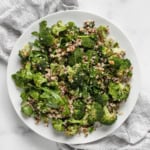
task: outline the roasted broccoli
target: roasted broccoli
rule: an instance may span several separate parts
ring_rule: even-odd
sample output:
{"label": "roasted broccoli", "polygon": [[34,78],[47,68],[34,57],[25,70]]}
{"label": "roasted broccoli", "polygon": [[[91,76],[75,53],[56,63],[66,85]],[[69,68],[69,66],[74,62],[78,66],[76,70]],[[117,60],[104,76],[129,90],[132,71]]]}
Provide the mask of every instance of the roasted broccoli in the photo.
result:
{"label": "roasted broccoli", "polygon": [[80,36],[82,43],[81,41],[81,46],[83,46],[85,48],[91,48],[89,49],[94,48],[95,42],[88,36]]}
{"label": "roasted broccoli", "polygon": [[85,117],[79,120],[75,119],[76,118],[71,118],[67,120],[67,123],[71,125],[71,124],[75,124],[83,126],[87,126],[90,125],[87,118],[88,118],[88,114],[86,114]]}
{"label": "roasted broccoli", "polygon": [[73,124],[79,124],[84,126],[88,126],[92,125],[101,118],[103,114],[103,110],[102,106],[98,103],[97,102],[93,102],[92,105],[87,105],[87,110],[83,118],[82,119],[70,118],[68,121],[68,123]]}
{"label": "roasted broccoli", "polygon": [[101,52],[104,57],[108,57],[112,55],[113,51],[112,53],[112,50],[107,47],[101,46],[99,48]]}
{"label": "roasted broccoli", "polygon": [[126,100],[129,94],[130,88],[131,87],[127,84],[118,83],[110,82],[108,87],[109,91],[109,93],[112,97],[114,102],[115,101],[121,101]]}
{"label": "roasted broccoli", "polygon": [[74,108],[73,111],[74,111],[73,116],[75,119],[79,119],[83,118],[83,117],[85,114],[85,103],[80,100],[76,100],[75,102],[74,100],[73,107]]}
{"label": "roasted broccoli", "polygon": [[108,94],[104,93],[102,94],[101,95],[101,101],[99,101],[103,104],[101,105],[106,105],[108,103],[109,99],[109,98]]}
{"label": "roasted broccoli", "polygon": [[38,100],[40,95],[38,90],[32,90],[34,89],[28,91],[30,92],[28,93],[30,97]]}
{"label": "roasted broccoli", "polygon": [[52,30],[52,34],[55,34],[53,35],[58,36],[60,32],[65,31],[67,29],[65,25],[65,23],[64,25],[62,21],[58,21],[57,24],[53,25],[51,29]]}
{"label": "roasted broccoli", "polygon": [[67,126],[67,128],[65,130],[65,135],[70,136],[72,136],[78,133],[79,129],[79,126],[77,125],[70,125],[72,126]]}
{"label": "roasted broccoli", "polygon": [[30,55],[31,51],[31,48],[29,44],[28,44],[26,45],[25,45],[23,49],[19,51],[19,55],[23,61],[26,61]]}
{"label": "roasted broccoli", "polygon": [[17,73],[12,75],[12,76],[17,86],[22,88],[27,86],[27,83],[33,79],[33,74],[31,70],[31,64],[30,63],[26,63],[24,68],[23,68],[16,72]]}
{"label": "roasted broccoli", "polygon": [[131,63],[129,59],[123,59],[118,57],[114,55],[113,55],[108,59],[111,61],[113,61],[113,65],[116,69],[116,72],[117,76],[121,77],[119,78],[125,78],[123,77],[130,78],[132,76],[132,72],[130,71],[132,71],[131,67]]}
{"label": "roasted broccoli", "polygon": [[43,83],[47,82],[47,80],[43,75],[42,73],[38,72],[39,73],[35,73],[33,76],[33,78],[34,84],[38,87],[40,87]]}
{"label": "roasted broccoli", "polygon": [[103,109],[102,106],[98,103],[97,102],[93,102],[91,105],[87,105],[87,111],[84,116],[81,120],[77,119],[79,120],[72,118],[67,121],[72,124],[79,124],[85,126],[93,125],[96,121],[100,121],[98,120],[102,117],[103,113]]}
{"label": "roasted broccoli", "polygon": [[103,113],[103,110],[102,105],[97,102],[93,102],[91,105],[87,105],[87,111],[88,115],[87,119],[89,124],[94,124],[97,120],[98,122],[101,117],[102,117]]}
{"label": "roasted broccoli", "polygon": [[105,40],[109,32],[108,27],[109,26],[99,26],[97,29],[97,34],[98,34],[101,41],[104,41],[104,38]]}
{"label": "roasted broccoli", "polygon": [[28,117],[32,115],[33,113],[33,109],[31,105],[27,102],[22,102],[21,107],[21,111],[24,115]]}
{"label": "roasted broccoli", "polygon": [[47,67],[49,66],[48,59],[47,55],[40,51],[37,51],[35,50],[31,52],[28,59],[31,63],[33,70],[36,71],[44,72]]}
{"label": "roasted broccoli", "polygon": [[60,119],[53,119],[52,121],[52,125],[55,130],[60,132],[65,131],[65,129],[63,121]]}
{"label": "roasted broccoli", "polygon": [[109,112],[108,108],[105,106],[103,107],[104,113],[99,120],[102,124],[109,125],[113,124],[117,119],[117,115],[115,111],[111,112]]}
{"label": "roasted broccoli", "polygon": [[62,108],[62,116],[65,117],[69,117],[70,113],[70,109],[68,103],[65,102],[65,103]]}

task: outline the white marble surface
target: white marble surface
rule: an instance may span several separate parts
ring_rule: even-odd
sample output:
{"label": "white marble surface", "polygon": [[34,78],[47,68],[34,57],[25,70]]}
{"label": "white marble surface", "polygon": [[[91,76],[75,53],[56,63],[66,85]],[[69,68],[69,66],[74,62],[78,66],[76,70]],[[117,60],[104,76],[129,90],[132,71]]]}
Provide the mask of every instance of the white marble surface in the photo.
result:
{"label": "white marble surface", "polygon": [[[150,71],[149,62],[150,52],[149,48],[150,38],[150,21],[149,17],[150,11],[150,0],[79,0],[79,9],[90,11],[98,14],[108,18],[113,22],[121,27],[126,33],[133,44],[134,45],[141,69],[142,89],[149,89],[150,80],[149,76]],[[6,69],[7,65],[0,60],[0,77],[1,81],[0,86],[0,150],[57,150],[55,143],[44,139],[33,132],[25,126],[17,116],[9,100],[6,84]]]}

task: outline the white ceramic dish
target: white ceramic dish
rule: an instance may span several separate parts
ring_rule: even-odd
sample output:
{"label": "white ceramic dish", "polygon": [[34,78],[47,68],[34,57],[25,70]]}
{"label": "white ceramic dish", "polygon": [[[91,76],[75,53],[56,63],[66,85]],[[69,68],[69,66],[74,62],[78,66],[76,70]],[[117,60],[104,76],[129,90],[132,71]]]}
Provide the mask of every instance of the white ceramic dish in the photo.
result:
{"label": "white ceramic dish", "polygon": [[[40,135],[47,139],[58,142],[62,143],[73,144],[78,144],[92,142],[107,136],[116,130],[127,118],[133,109],[136,103],[138,96],[140,87],[139,74],[139,70],[135,53],[131,44],[128,39],[120,29],[112,23],[106,19],[97,15],[92,14],[87,12],[79,11],[66,11],[64,12],[60,12],[50,15],[47,16],[33,23],[24,33],[19,39],[16,43],[13,49],[9,59],[7,73],[7,82],[10,99],[12,103],[14,108],[21,119],[28,127]],[[124,113],[123,114],[119,116],[117,120],[113,125],[109,126],[104,126],[97,128],[98,129],[85,138],[84,135],[77,135],[73,137],[68,138],[61,134],[56,133],[51,126],[47,127],[46,127],[42,124],[36,125],[34,120],[30,118],[28,119],[24,118],[21,113],[20,110],[20,104],[21,100],[20,95],[20,91],[15,85],[11,77],[12,74],[19,70],[20,66],[20,60],[18,56],[18,51],[28,42],[34,40],[33,35],[32,37],[30,33],[33,31],[38,30],[39,24],[39,22],[43,20],[47,20],[49,26],[55,23],[59,20],[61,20],[64,22],[70,21],[74,21],[78,26],[81,26],[85,20],[87,20],[91,19],[95,21],[96,25],[108,25],[110,28],[110,35],[114,37],[119,43],[121,48],[125,49],[126,51],[127,57],[131,60],[133,67],[133,75],[131,83],[131,91],[128,98],[126,102],[122,104],[119,111]]]}

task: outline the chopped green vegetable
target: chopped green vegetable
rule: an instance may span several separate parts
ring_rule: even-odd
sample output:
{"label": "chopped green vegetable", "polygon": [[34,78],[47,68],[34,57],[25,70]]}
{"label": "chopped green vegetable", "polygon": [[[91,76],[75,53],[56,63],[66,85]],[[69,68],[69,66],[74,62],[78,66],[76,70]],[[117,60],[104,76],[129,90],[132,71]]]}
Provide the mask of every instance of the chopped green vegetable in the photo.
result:
{"label": "chopped green vegetable", "polygon": [[31,90],[30,89],[29,94],[31,97],[32,98],[39,99],[40,94],[39,93],[39,92],[35,90]]}
{"label": "chopped green vegetable", "polygon": [[82,49],[78,48],[76,49],[75,50],[69,57],[68,62],[68,63],[71,67],[72,66],[76,64],[81,62],[83,53]]}
{"label": "chopped green vegetable", "polygon": [[72,136],[78,133],[79,129],[79,126],[75,125],[71,126],[68,126],[65,130],[65,135],[70,136]]}
{"label": "chopped green vegetable", "polygon": [[98,103],[96,102],[94,102],[90,105],[88,105],[88,119],[87,117],[89,124],[94,124],[97,120],[98,122],[101,117],[102,117],[103,113],[103,109],[102,106]]}
{"label": "chopped green vegetable", "polygon": [[58,36],[60,32],[65,31],[67,28],[63,23],[62,21],[58,21],[57,24],[52,26],[52,30],[51,28],[53,34],[57,36]]}
{"label": "chopped green vegetable", "polygon": [[104,108],[104,113],[102,117],[101,116],[100,121],[102,124],[109,125],[113,124],[116,120],[117,119],[117,115],[116,112],[114,112],[110,113],[107,107],[105,105],[104,107],[103,110]]}
{"label": "chopped green vegetable", "polygon": [[108,28],[107,26],[100,26],[97,28],[97,32],[99,36],[101,41],[103,41],[105,38],[106,40],[106,38],[108,34],[109,33]]}
{"label": "chopped green vegetable", "polygon": [[39,87],[44,83],[47,82],[46,78],[43,77],[42,73],[39,72],[39,73],[34,74],[33,76],[33,80],[36,86]]}
{"label": "chopped green vegetable", "polygon": [[12,76],[15,82],[18,87],[22,87],[22,88],[27,86],[27,83],[31,81],[33,79],[33,75],[30,69],[31,66],[30,63],[27,63],[24,68],[23,68],[16,72],[17,73],[12,75]]}
{"label": "chopped green vegetable", "polygon": [[85,106],[84,102],[81,101],[81,100],[77,100],[73,103],[74,111],[73,115],[75,119],[79,119],[83,118],[83,117],[85,113]]}
{"label": "chopped green vegetable", "polygon": [[80,36],[82,42],[81,45],[82,46],[85,48],[91,48],[89,49],[94,48],[95,42],[88,36]]}
{"label": "chopped green vegetable", "polygon": [[106,105],[109,100],[109,98],[108,94],[104,93],[101,95],[101,100],[103,105]]}
{"label": "chopped green vegetable", "polygon": [[114,101],[119,101],[126,100],[129,94],[130,88],[130,86],[129,85],[125,85],[120,83],[114,83],[112,82],[110,83],[108,89],[109,87],[109,93],[112,97]]}
{"label": "chopped green vegetable", "polygon": [[28,117],[32,115],[33,114],[33,110],[32,106],[28,103],[23,103],[21,106],[21,110],[24,115]]}
{"label": "chopped green vegetable", "polygon": [[63,121],[59,119],[54,119],[56,120],[52,120],[52,124],[55,130],[60,132],[61,130],[61,132],[65,130],[65,128],[63,124]]}

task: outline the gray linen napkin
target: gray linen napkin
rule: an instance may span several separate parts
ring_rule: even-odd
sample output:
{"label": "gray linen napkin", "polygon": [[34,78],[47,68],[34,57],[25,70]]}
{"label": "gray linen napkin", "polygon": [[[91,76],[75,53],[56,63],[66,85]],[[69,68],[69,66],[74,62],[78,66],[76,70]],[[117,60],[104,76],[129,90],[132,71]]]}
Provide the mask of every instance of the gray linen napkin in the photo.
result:
{"label": "gray linen napkin", "polygon": [[48,14],[62,10],[68,10],[77,8],[78,4],[77,0],[0,0],[0,58],[7,60],[7,56],[5,53],[9,54],[11,51],[14,44],[18,38],[29,25],[36,20]]}
{"label": "gray linen napkin", "polygon": [[[28,26],[33,22],[41,17],[53,12],[61,10],[65,10],[72,9],[76,8],[78,4],[76,0],[21,0],[23,1],[15,0],[12,1],[8,0],[1,0],[0,3],[0,57],[6,60],[13,46],[17,39]],[[134,110],[130,116],[122,126],[111,135],[101,140],[91,143],[80,145],[75,145],[57,144],[60,150],[73,150],[77,149],[94,150],[149,150],[150,148],[150,132],[149,134],[150,128],[150,91],[146,90],[147,92],[142,91],[139,97],[138,101]]]}

